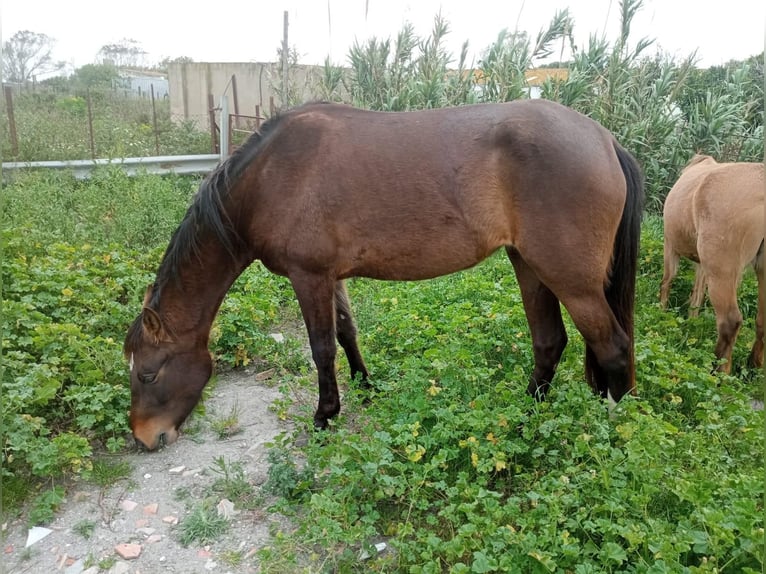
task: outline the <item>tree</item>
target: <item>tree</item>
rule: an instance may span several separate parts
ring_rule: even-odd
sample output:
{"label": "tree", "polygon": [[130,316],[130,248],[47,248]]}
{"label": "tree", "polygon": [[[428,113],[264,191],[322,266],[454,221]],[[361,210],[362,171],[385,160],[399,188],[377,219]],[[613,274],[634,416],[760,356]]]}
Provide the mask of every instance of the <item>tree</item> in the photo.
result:
{"label": "tree", "polygon": [[119,75],[117,69],[113,66],[109,64],[87,64],[77,69],[71,78],[75,86],[88,88],[99,87],[111,87],[114,80],[118,79]]}
{"label": "tree", "polygon": [[65,62],[54,62],[52,55],[52,51],[55,40],[47,35],[24,30],[16,33],[7,41],[3,45],[3,60],[2,64],[4,79],[9,82],[24,83],[39,75],[60,71],[64,66]]}
{"label": "tree", "polygon": [[99,63],[104,64],[110,64],[118,68],[140,67],[143,63],[143,58],[146,54],[137,41],[129,38],[125,38],[116,43],[110,44],[102,46],[98,53]]}
{"label": "tree", "polygon": [[154,67],[158,70],[165,72],[167,72],[169,65],[174,64],[184,64],[193,63],[194,61],[191,57],[185,56],[173,57],[175,58],[167,57],[164,58]]}

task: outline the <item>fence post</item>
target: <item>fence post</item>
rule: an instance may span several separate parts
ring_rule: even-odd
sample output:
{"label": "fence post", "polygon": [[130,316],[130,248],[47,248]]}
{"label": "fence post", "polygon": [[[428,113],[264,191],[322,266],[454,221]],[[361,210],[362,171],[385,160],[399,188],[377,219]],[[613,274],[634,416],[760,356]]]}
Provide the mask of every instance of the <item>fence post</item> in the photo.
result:
{"label": "fence post", "polygon": [[4,88],[9,127],[11,148],[11,153],[14,158],[18,157],[18,141],[13,103],[12,87],[8,85],[3,87]]}
{"label": "fence post", "polygon": [[209,122],[211,137],[211,141],[212,153],[218,153],[218,139],[216,133],[216,128],[215,107],[213,94],[209,92],[208,97],[208,112]]}
{"label": "fence post", "polygon": [[87,98],[88,120],[89,135],[91,152],[92,159],[96,159],[95,145],[94,130],[93,125],[92,102],[89,87],[86,92]]}
{"label": "fence post", "polygon": [[220,153],[221,161],[225,160],[229,155],[230,118],[228,104],[228,99],[226,95],[221,95],[220,112],[221,116],[220,125]]}
{"label": "fence post", "polygon": [[152,107],[153,123],[155,139],[155,143],[156,153],[159,157],[160,154],[159,133],[157,119],[155,100],[155,96],[153,84],[150,84],[151,101]]}
{"label": "fence post", "polygon": [[239,113],[240,115],[238,99],[237,82],[236,75],[232,73],[231,80],[232,90],[234,110],[235,120],[235,127],[239,129],[240,125]]}

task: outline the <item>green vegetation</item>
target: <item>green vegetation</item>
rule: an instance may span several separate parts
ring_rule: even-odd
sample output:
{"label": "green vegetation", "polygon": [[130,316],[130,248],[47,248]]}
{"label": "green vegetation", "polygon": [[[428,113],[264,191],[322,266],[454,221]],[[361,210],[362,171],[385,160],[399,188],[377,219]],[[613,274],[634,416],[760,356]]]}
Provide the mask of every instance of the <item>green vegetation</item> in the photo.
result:
{"label": "green vegetation", "polygon": [[[311,436],[305,446],[296,446],[295,436],[311,426],[312,406],[298,397],[314,390],[315,373],[295,336],[277,344],[268,334],[300,320],[289,283],[255,263],[234,283],[214,324],[210,345],[221,367],[254,364],[274,371],[272,379],[283,394],[272,410],[296,423],[296,434],[283,435],[269,451],[271,470],[262,491],[273,498],[273,509],[291,517],[296,531],[274,533],[274,543],[259,554],[260,571],[413,572],[757,572],[764,566],[762,412],[751,409],[751,400],[761,398],[762,374],[743,367],[753,338],[757,293],[752,273],[746,274],[739,298],[746,320],[735,351],[733,376],[711,374],[716,319],[706,306],[697,318],[686,318],[693,274],[686,263],[672,288],[670,311],[661,311],[656,298],[662,272],[662,223],[656,214],[681,167],[696,149],[726,160],[760,160],[763,156],[763,66],[755,59],[712,70],[698,70],[690,63],[645,56],[645,42],[631,44],[627,38],[615,47],[594,40],[570,62],[568,79],[547,81],[541,93],[590,114],[614,131],[645,166],[650,201],[643,229],[636,322],[639,398],[623,400],[612,418],[583,382],[581,341],[574,327],[548,402],[536,404],[523,393],[532,364],[531,342],[511,264],[499,254],[472,270],[427,282],[409,284],[355,280],[348,283],[360,329],[360,344],[372,374],[373,391],[364,393],[347,378],[347,364],[338,359],[345,406],[330,432]],[[130,468],[105,457],[126,447],[129,394],[122,342],[169,240],[200,180],[193,177],[126,176],[117,168],[104,168],[84,183],[62,174],[25,173],[3,186],[1,482],[5,514],[17,513],[27,501],[31,525],[50,521],[65,495],[64,480],[77,476],[105,485],[125,477]],[[525,95],[524,69],[567,38],[567,14],[562,12],[534,43],[525,35],[501,35],[480,63],[481,75],[450,72],[440,42],[447,25],[437,18],[432,39],[421,40],[406,28],[392,45],[379,42],[353,48],[351,78],[328,65],[324,93],[338,99],[343,89],[359,105],[381,109],[413,109]],[[263,503],[240,465],[218,460],[214,492],[246,510]],[[180,527],[184,543],[216,536],[226,525],[207,498]],[[65,140],[66,124],[49,118],[38,125],[37,146]],[[210,424],[221,437],[236,432],[239,412],[236,407]],[[115,154],[134,155],[123,146],[141,141],[130,129],[114,136]],[[65,113],[82,114],[75,101],[63,105]],[[383,539],[389,548],[378,554],[371,545]],[[82,77],[98,77],[102,70],[86,70]]]}

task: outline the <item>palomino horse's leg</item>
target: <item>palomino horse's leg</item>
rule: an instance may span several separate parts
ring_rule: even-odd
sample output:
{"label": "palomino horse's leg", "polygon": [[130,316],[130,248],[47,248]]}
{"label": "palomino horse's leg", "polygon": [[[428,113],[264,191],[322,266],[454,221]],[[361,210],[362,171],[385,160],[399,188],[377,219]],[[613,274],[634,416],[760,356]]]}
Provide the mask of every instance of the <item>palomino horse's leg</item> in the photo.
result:
{"label": "palomino horse's leg", "polygon": [[750,365],[759,368],[763,366],[764,356],[764,315],[766,304],[766,281],[764,277],[766,270],[764,267],[764,260],[763,252],[761,252],[754,266],[758,283],[758,289],[759,293],[757,314],[756,319],[756,336],[749,360]]}
{"label": "palomino horse's leg", "polygon": [[691,293],[690,300],[689,317],[697,317],[699,314],[699,310],[704,300],[706,285],[706,278],[704,270],[701,265],[695,263],[695,282]]}
{"label": "palomino horse's leg", "polygon": [[297,297],[308,333],[313,359],[318,372],[319,399],[317,410],[314,416],[314,427],[321,429],[326,428],[328,419],[336,415],[340,410],[340,398],[336,380],[335,365],[336,350],[335,337],[335,315],[334,304],[335,280],[327,276],[299,271],[289,273],[290,280]]}
{"label": "palomino horse's leg", "polygon": [[708,274],[708,291],[710,300],[715,312],[718,335],[715,351],[716,358],[725,361],[718,366],[718,370],[730,374],[733,348],[743,319],[737,303],[737,296],[738,278],[736,273],[730,274],[721,274],[716,272]]}
{"label": "palomino horse's leg", "polygon": [[670,287],[672,282],[678,271],[680,256],[673,248],[668,238],[665,236],[664,247],[664,271],[660,289],[660,302],[663,309],[667,309]]}
{"label": "palomino horse's leg", "polygon": [[516,273],[528,322],[532,336],[535,366],[527,388],[527,392],[539,400],[545,397],[559,361],[567,342],[567,334],[563,323],[558,299],[540,280],[515,249],[508,248],[507,252]]}
{"label": "palomino horse's leg", "polygon": [[349,363],[351,380],[355,378],[357,374],[361,374],[361,380],[366,381],[369,374],[358,347],[357,338],[357,330],[354,321],[346,288],[344,281],[338,281],[335,286],[335,303],[337,339],[344,351]]}

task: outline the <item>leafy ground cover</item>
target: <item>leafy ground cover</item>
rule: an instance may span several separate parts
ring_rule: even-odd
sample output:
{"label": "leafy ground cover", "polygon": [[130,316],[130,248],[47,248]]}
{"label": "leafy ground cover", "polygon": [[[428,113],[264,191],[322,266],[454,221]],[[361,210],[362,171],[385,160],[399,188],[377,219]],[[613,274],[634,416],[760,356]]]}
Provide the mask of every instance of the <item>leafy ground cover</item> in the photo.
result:
{"label": "leafy ground cover", "polygon": [[[743,366],[751,339],[757,298],[752,274],[746,275],[740,297],[746,320],[734,358],[737,368],[733,376],[711,375],[714,317],[708,307],[695,319],[685,318],[692,273],[687,265],[674,285],[670,311],[660,311],[656,298],[662,269],[661,221],[650,215],[644,223],[637,311],[638,398],[623,401],[612,419],[587,388],[582,373],[583,346],[573,326],[549,402],[536,404],[523,394],[533,353],[511,265],[499,254],[472,270],[433,281],[411,284],[354,280],[349,286],[360,329],[360,343],[373,375],[373,392],[362,394],[339,359],[345,408],[329,432],[297,442],[311,422],[310,407],[296,406],[293,389],[313,390],[315,374],[299,342],[280,344],[268,335],[276,325],[295,325],[300,315],[287,282],[255,264],[240,278],[225,301],[213,330],[213,350],[221,365],[240,366],[254,362],[274,370],[283,397],[273,409],[295,421],[298,430],[275,441],[266,491],[280,495],[274,510],[289,516],[296,528],[274,532],[274,543],[259,554],[262,571],[508,572],[757,572],[763,567],[763,412],[752,409],[751,400],[762,398],[761,375]],[[23,500],[37,496],[35,521],[44,523],[59,502],[67,478],[94,475],[92,453],[126,447],[127,373],[121,354],[122,339],[153,276],[166,243],[197,184],[195,179],[146,176],[130,178],[107,168],[86,184],[60,175],[25,175],[4,188],[2,436],[2,481],[5,513],[15,513]],[[378,554],[371,545],[383,541],[388,548]]]}

